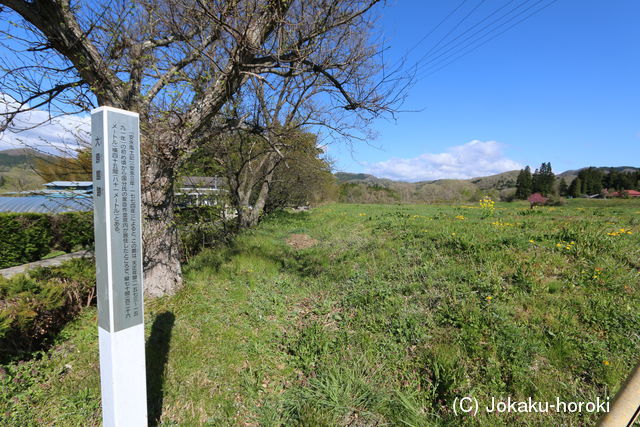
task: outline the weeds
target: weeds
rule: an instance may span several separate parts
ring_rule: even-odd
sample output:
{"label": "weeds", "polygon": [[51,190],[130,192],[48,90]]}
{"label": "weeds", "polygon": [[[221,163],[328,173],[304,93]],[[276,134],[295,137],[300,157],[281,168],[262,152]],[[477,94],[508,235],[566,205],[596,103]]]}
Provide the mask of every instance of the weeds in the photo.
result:
{"label": "weeds", "polygon": [[[516,399],[583,401],[612,395],[637,362],[640,338],[634,331],[640,330],[640,287],[637,201],[571,201],[568,205],[530,210],[524,203],[496,204],[491,216],[476,206],[332,205],[299,214],[285,212],[272,215],[257,228],[237,237],[232,245],[202,252],[186,265],[185,289],[175,296],[148,303],[147,325],[160,313],[170,311],[176,315],[164,368],[162,406],[158,414],[160,423],[235,425],[503,425],[594,424],[597,414],[481,414],[473,419],[452,413],[453,399],[471,395],[482,401],[509,396]],[[6,423],[33,424],[35,420],[56,424],[99,423],[95,323],[90,314],[61,332],[60,345],[26,367],[10,364],[0,374],[2,385],[11,383],[0,396],[0,414],[13,413]],[[291,235],[304,235],[318,242],[311,246],[291,247],[287,242]],[[71,371],[61,374],[60,366],[71,365]]]}

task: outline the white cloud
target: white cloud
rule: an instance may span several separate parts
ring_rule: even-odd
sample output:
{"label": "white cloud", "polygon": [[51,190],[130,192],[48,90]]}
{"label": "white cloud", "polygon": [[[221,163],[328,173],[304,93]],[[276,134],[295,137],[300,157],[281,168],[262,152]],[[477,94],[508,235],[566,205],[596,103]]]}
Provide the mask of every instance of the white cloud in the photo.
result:
{"label": "white cloud", "polygon": [[405,159],[397,158],[371,164],[367,164],[367,173],[380,177],[398,180],[411,181],[417,181],[443,179],[466,179],[474,177],[484,176],[522,168],[520,164],[506,157],[502,152],[502,145],[495,141],[484,141],[474,140],[465,144],[452,147],[443,153],[426,153],[414,158]]}
{"label": "white cloud", "polygon": [[[62,116],[51,119],[47,111],[35,109],[30,111],[19,113],[14,119],[7,130],[0,132],[0,150],[12,148],[24,148],[28,147],[53,154],[68,153],[79,147],[78,136],[85,137],[90,133],[90,116],[86,115]],[[6,94],[0,94],[0,113],[4,113],[14,106],[15,101]],[[5,117],[0,116],[0,121]]]}

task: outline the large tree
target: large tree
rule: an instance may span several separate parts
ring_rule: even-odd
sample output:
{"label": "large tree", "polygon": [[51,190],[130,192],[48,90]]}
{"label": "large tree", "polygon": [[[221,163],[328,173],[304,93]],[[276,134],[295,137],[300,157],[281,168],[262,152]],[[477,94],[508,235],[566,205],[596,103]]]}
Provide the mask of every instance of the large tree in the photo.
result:
{"label": "large tree", "polygon": [[517,199],[526,200],[532,192],[532,177],[530,167],[526,165],[525,169],[522,169],[518,175],[516,182],[516,191],[515,196]]}
{"label": "large tree", "polygon": [[578,177],[582,184],[582,193],[589,195],[599,194],[603,187],[603,174],[601,170],[595,167],[583,168],[578,174]]}
{"label": "large tree", "polygon": [[582,187],[582,183],[580,178],[576,177],[571,183],[568,190],[568,194],[572,197],[579,197],[583,194]]}
{"label": "large tree", "polygon": [[0,128],[18,130],[20,113],[45,110],[52,116],[86,111],[100,104],[135,111],[140,114],[142,135],[142,196],[143,200],[146,292],[153,296],[173,293],[182,284],[173,208],[174,173],[186,157],[211,136],[216,124],[224,128],[223,109],[250,77],[260,79],[266,76],[311,75],[316,77],[314,84],[325,88],[319,101],[342,113],[351,112],[361,123],[394,108],[401,80],[384,70],[379,61],[381,49],[372,38],[373,10],[380,0],[249,0],[206,2],[199,0],[134,0],[130,2],[49,0],[0,0],[4,25],[3,49],[12,54],[3,56],[0,89],[4,104],[0,112],[5,118]]}
{"label": "large tree", "polygon": [[558,192],[560,196],[564,197],[568,195],[569,191],[569,187],[564,177],[562,177],[559,182],[558,185]]}
{"label": "large tree", "polygon": [[[279,79],[251,78],[247,85],[234,97],[233,108],[227,113],[227,121],[233,124],[222,134],[215,132],[215,140],[205,145],[199,154],[209,161],[214,160],[227,179],[229,199],[237,214],[236,219],[239,228],[249,227],[256,224],[268,203],[272,209],[280,204],[270,200],[274,185],[281,192],[278,198],[284,201],[285,186],[273,182],[277,174],[281,181],[289,166],[307,163],[308,169],[304,182],[310,182],[310,173],[323,174],[324,167],[316,168],[319,150],[317,136],[309,129],[324,130],[342,135],[353,135],[353,123],[344,116],[313,102],[317,95],[325,92],[326,87],[317,84],[317,76],[303,74],[294,71]],[[303,178],[299,173],[297,179]]]}
{"label": "large tree", "polygon": [[309,205],[313,206],[322,202],[338,200],[338,188],[337,181],[331,170],[331,163],[324,155],[323,149],[316,144],[316,136],[309,133],[302,133],[299,135],[300,141],[284,153],[284,159],[276,168],[270,188],[269,196],[264,209],[268,212],[285,207],[299,207]]}
{"label": "large tree", "polygon": [[555,175],[552,170],[550,162],[545,163],[543,162],[540,167],[540,168],[535,171],[532,178],[532,192],[534,193],[538,192],[545,196],[551,195],[554,191],[554,185],[556,180]]}

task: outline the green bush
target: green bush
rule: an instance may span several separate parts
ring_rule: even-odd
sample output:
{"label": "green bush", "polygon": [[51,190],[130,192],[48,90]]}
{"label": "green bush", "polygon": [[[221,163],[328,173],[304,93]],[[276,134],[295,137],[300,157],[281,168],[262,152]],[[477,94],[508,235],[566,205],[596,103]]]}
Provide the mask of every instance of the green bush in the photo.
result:
{"label": "green bush", "polygon": [[88,247],[92,245],[93,239],[93,219],[91,212],[76,212],[55,215],[32,213],[0,213],[0,269],[39,260],[53,250],[61,250],[67,252],[79,247]]}
{"label": "green bush", "polygon": [[229,232],[222,216],[222,209],[217,206],[200,206],[198,207],[187,207],[176,210],[176,222],[179,234],[181,253],[184,261],[199,253],[202,249],[215,247],[223,241]]}
{"label": "green bush", "polygon": [[84,307],[91,305],[95,299],[95,271],[92,260],[81,258],[68,261],[57,267],[33,269],[26,275],[21,274],[8,279],[0,277],[0,357],[1,364],[39,349]]}
{"label": "green bush", "polygon": [[566,205],[566,199],[562,197],[555,195],[553,195],[549,197],[545,203],[545,206],[562,206]]}
{"label": "green bush", "polygon": [[52,239],[51,224],[51,220],[49,215],[28,213],[24,214],[4,213],[0,215],[0,268],[3,268],[28,262],[37,260],[50,252]]}
{"label": "green bush", "polygon": [[52,227],[54,239],[54,249],[58,249],[68,253],[74,249],[91,247],[94,241],[93,218],[92,212],[70,212],[52,216]]}

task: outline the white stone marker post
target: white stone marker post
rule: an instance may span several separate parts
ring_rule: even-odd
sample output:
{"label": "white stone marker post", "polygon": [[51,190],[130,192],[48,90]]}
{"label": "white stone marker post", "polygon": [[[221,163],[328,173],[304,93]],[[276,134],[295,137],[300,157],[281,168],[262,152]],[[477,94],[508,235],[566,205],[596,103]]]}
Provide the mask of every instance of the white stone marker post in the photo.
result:
{"label": "white stone marker post", "polygon": [[135,113],[110,107],[100,107],[91,112],[95,243],[101,385],[103,420],[104,426],[147,426],[147,412],[144,327],[143,318],[143,284],[141,226],[140,158],[139,145],[139,115]]}

